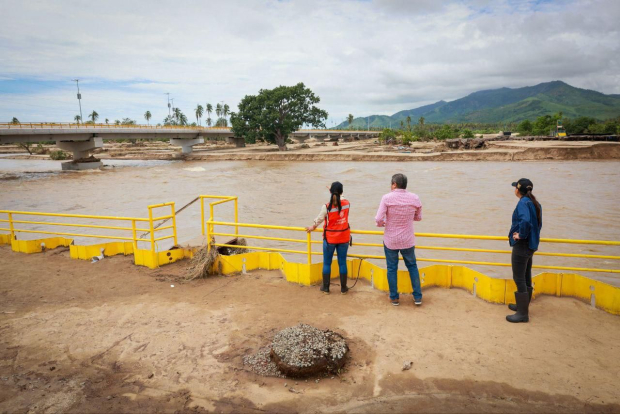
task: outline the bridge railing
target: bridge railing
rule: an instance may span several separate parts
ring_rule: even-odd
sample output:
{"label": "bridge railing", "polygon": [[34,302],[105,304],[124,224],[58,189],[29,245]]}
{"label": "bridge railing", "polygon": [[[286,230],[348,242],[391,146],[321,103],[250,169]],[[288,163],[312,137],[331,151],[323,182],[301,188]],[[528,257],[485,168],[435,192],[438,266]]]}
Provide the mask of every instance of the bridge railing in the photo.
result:
{"label": "bridge railing", "polygon": [[0,129],[115,129],[119,128],[140,129],[166,130],[169,129],[198,129],[207,131],[222,132],[229,132],[231,128],[225,127],[212,127],[181,125],[167,125],[121,124],[89,123],[71,123],[67,122],[47,123],[22,122],[17,124],[11,123],[0,123]]}

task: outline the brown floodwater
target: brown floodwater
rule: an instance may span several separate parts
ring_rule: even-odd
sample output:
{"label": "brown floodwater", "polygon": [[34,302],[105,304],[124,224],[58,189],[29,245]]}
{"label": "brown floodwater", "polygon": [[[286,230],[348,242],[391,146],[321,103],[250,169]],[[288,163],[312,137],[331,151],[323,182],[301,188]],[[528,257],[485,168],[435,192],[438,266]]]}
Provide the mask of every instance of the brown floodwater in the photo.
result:
{"label": "brown floodwater", "polygon": [[[506,162],[295,162],[233,161],[227,162],[105,161],[110,166],[98,171],[61,173],[59,162],[0,159],[0,209],[47,212],[147,217],[149,204],[175,201],[177,209],[201,194],[239,196],[239,217],[241,222],[290,226],[309,226],[329,196],[326,186],[336,179],[344,184],[345,195],[351,203],[351,225],[353,229],[375,230],[374,216],[382,195],[388,192],[392,173],[405,173],[409,179],[409,190],[419,194],[423,204],[423,221],[416,224],[416,232],[506,236],[510,226],[512,213],[517,201],[510,183],[522,177],[530,178],[535,184],[535,194],[544,207],[542,237],[605,240],[620,240],[620,162],[600,162],[567,161],[510,163]],[[451,252],[417,249],[418,258],[458,259],[509,263],[510,256],[506,254]],[[183,243],[200,236],[200,203],[195,203],[177,216],[179,241]],[[620,261],[608,259],[581,259],[535,256],[535,264],[620,269]],[[620,256],[620,246],[573,245],[542,243],[540,251],[614,255]],[[483,248],[508,250],[508,242],[420,238],[417,245]],[[510,268],[469,266],[484,273],[498,277],[510,277]],[[254,245],[303,250],[305,245],[280,242],[250,241]],[[620,274],[582,273],[619,286]],[[216,219],[232,220],[232,210],[228,205],[216,206]],[[382,255],[382,248],[359,247],[350,248],[351,253]],[[271,230],[270,236],[304,239],[304,234]],[[381,243],[381,238],[356,236],[357,241]],[[57,228],[61,231],[80,233],[87,231],[79,228]],[[158,243],[159,250],[170,247],[169,240]],[[42,226],[22,225],[22,228],[42,230]],[[84,238],[79,243],[94,243],[93,239]],[[248,234],[258,234],[254,229],[241,230]],[[294,256],[297,261],[305,262],[305,256]],[[40,237],[21,233],[20,238]],[[101,230],[101,234],[120,234]],[[315,252],[321,250],[320,245],[314,245]],[[320,240],[320,234],[314,234],[314,240]],[[322,259],[316,255],[313,260],[317,262]]]}

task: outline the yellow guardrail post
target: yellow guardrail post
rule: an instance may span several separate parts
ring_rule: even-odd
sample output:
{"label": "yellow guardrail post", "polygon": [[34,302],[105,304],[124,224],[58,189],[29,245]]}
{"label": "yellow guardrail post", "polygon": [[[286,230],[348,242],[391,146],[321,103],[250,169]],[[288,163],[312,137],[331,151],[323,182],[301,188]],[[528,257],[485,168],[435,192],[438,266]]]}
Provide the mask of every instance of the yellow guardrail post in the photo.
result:
{"label": "yellow guardrail post", "polygon": [[170,206],[171,207],[172,223],[173,229],[172,227],[173,233],[174,246],[178,245],[177,233],[176,216],[175,208],[175,204],[173,201]]}
{"label": "yellow guardrail post", "polygon": [[312,247],[311,232],[307,232],[307,257],[308,265],[311,265],[312,263]]}
{"label": "yellow guardrail post", "polygon": [[11,241],[15,239],[15,234],[13,222],[12,217],[12,213],[8,213],[8,217],[10,234]]}
{"label": "yellow guardrail post", "polygon": [[132,219],[132,230],[133,244],[134,256],[136,253],[138,248],[137,241],[136,224],[136,220],[134,219]]}
{"label": "yellow guardrail post", "polygon": [[202,196],[200,196],[201,210],[201,223],[202,235],[205,235],[205,224],[204,205],[204,197]]}
{"label": "yellow guardrail post", "polygon": [[[234,201],[235,223],[238,223],[238,198],[236,197],[235,196]],[[235,226],[235,234],[238,235],[239,231],[239,230],[238,226]]]}
{"label": "yellow guardrail post", "polygon": [[149,214],[149,229],[150,233],[151,251],[153,260],[156,264],[155,243],[154,226],[153,219],[153,215],[152,206],[148,206]]}

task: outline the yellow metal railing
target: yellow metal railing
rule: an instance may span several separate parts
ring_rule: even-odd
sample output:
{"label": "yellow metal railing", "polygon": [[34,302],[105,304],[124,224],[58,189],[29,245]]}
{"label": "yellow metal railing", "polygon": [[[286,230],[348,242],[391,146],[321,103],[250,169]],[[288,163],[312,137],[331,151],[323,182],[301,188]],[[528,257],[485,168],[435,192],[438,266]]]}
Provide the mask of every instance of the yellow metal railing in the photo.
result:
{"label": "yellow metal railing", "polygon": [[[298,232],[305,232],[305,228],[281,226],[240,223],[236,219],[234,223],[213,220],[213,210],[210,219],[206,222],[210,236],[233,236],[253,239],[306,244],[306,250],[298,250],[284,249],[277,247],[239,246],[220,243],[213,243],[208,239],[210,246],[223,247],[231,247],[254,250],[307,255],[307,264],[312,264],[312,255],[322,255],[322,252],[312,252],[312,244],[322,244],[322,241],[313,241],[309,232],[306,239],[260,236],[244,234],[239,234],[237,230],[234,234],[222,232],[215,232],[214,226],[230,226],[268,230],[280,230]],[[495,236],[442,234],[428,233],[416,233],[417,237],[488,240],[508,241],[507,237]],[[417,258],[418,261],[427,262],[453,264],[466,264],[488,266],[510,267],[512,264],[506,263],[465,260],[456,260],[425,258]],[[416,246],[417,249],[501,254],[511,254],[511,250],[502,250],[448,247],[438,246]],[[541,243],[559,243],[616,246],[620,246],[620,241],[581,240],[542,238]],[[540,256],[549,256],[574,258],[620,260],[620,256],[545,252],[536,252]],[[620,270],[614,269],[590,268],[562,266],[534,265],[533,268],[570,271],[620,273]],[[383,236],[383,231],[377,231],[351,230],[351,234],[379,236]],[[367,259],[385,259],[385,256],[377,255],[349,254],[347,257]],[[383,247],[383,244],[353,242],[351,246]],[[321,232],[318,228],[315,232]]]}
{"label": "yellow metal railing", "polygon": [[[8,231],[11,240],[18,240],[17,233],[41,234],[59,236],[81,237],[132,242],[134,249],[138,249],[138,242],[150,243],[150,249],[154,254],[156,250],[156,242],[168,239],[173,239],[174,245],[178,245],[176,218],[174,203],[164,203],[148,206],[149,218],[71,214],[32,212],[8,210],[0,210],[0,214],[6,214],[7,219],[0,219],[0,223],[8,223],[8,228],[0,227],[0,231]],[[113,230],[115,231],[130,232],[131,236],[87,233],[77,233],[47,229],[39,229],[17,228],[16,225],[59,226],[63,227]],[[131,222],[131,227],[125,226],[67,222],[16,219],[16,216],[50,217],[81,220],[83,219],[94,220],[98,222],[104,221]],[[158,208],[170,206],[171,211],[169,215],[154,217],[153,210]],[[172,224],[164,227],[156,227],[155,222],[172,219]],[[172,234],[156,238],[156,232],[172,229]],[[147,240],[137,236],[138,231],[147,232],[150,236]],[[149,228],[138,228],[136,223],[148,223]]]}

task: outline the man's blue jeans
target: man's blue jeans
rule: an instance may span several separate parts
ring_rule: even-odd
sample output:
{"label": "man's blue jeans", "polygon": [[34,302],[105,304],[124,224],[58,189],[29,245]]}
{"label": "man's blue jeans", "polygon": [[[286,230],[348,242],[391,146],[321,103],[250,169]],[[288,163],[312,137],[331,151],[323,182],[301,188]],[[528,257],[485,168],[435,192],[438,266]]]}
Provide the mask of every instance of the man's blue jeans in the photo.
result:
{"label": "man's blue jeans", "polygon": [[334,244],[329,244],[325,239],[323,242],[323,275],[330,275],[334,252],[336,252],[339,266],[340,275],[347,275],[347,263],[346,261],[349,244],[348,243]]}
{"label": "man's blue jeans", "polygon": [[406,266],[409,271],[413,290],[413,296],[415,300],[422,300],[422,295],[419,274],[415,254],[415,246],[408,249],[397,249],[393,250],[388,248],[384,245],[384,249],[387,265],[387,275],[390,293],[390,299],[394,300],[399,298],[397,283],[397,276],[399,257],[399,252],[400,252],[404,260]]}

